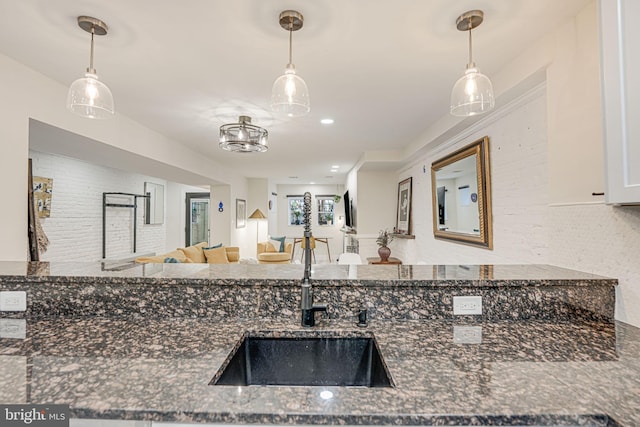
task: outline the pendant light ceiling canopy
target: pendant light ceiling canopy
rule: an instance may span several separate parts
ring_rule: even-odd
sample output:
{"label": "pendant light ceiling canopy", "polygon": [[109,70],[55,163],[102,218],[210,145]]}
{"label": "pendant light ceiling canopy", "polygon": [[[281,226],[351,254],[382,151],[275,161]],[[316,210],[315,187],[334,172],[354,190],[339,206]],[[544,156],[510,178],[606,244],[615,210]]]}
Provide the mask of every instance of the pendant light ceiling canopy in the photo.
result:
{"label": "pendant light ceiling canopy", "polygon": [[220,126],[220,137],[219,146],[223,149],[229,151],[245,153],[256,152],[264,152],[268,150],[268,134],[267,130],[258,126],[251,124],[251,118],[247,116],[240,116],[238,123],[227,124]]}
{"label": "pendant light ceiling canopy", "polygon": [[67,97],[67,108],[77,114],[87,118],[91,118],[104,119],[113,117],[115,111],[113,97],[111,92],[107,86],[99,80],[93,65],[94,55],[94,35],[106,35],[108,31],[108,27],[106,23],[96,18],[85,16],[80,16],[77,18],[78,26],[91,34],[91,41],[90,62],[84,77],[80,78],[73,82],[69,89]]}
{"label": "pendant light ceiling canopy", "polygon": [[492,109],[495,104],[493,89],[492,84],[488,77],[481,73],[472,59],[472,30],[480,25],[483,21],[484,13],[480,10],[471,10],[459,16],[456,21],[457,30],[469,32],[469,60],[465,73],[455,84],[452,90],[451,96],[450,109],[451,114],[455,116],[471,116],[484,113]]}
{"label": "pendant light ceiling canopy", "polygon": [[310,103],[308,89],[304,80],[296,74],[295,67],[292,61],[292,33],[302,28],[304,19],[301,13],[293,10],[287,10],[280,13],[279,20],[280,26],[284,29],[289,32],[289,61],[285,68],[284,74],[276,79],[272,89],[271,108],[273,112],[290,117],[297,117],[306,115],[310,110]]}

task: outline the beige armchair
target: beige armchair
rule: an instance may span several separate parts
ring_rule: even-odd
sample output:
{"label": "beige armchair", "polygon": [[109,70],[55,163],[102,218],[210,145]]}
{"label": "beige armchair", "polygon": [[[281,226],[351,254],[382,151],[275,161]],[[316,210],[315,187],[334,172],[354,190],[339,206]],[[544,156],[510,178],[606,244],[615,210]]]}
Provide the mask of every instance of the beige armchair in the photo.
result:
{"label": "beige armchair", "polygon": [[293,245],[290,243],[285,243],[284,252],[278,252],[272,243],[268,242],[259,242],[257,245],[257,259],[260,264],[287,264],[291,262],[291,257]]}

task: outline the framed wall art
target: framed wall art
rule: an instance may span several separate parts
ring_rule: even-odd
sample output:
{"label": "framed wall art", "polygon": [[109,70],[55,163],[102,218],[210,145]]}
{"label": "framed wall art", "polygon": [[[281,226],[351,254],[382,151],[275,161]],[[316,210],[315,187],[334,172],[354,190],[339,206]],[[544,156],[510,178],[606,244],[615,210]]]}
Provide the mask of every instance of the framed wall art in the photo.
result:
{"label": "framed wall art", "polygon": [[404,234],[408,235],[411,234],[411,213],[412,191],[412,176],[399,183],[398,190],[397,216],[396,229],[396,234]]}
{"label": "framed wall art", "polygon": [[53,183],[53,179],[37,176],[33,176],[33,194],[36,213],[39,218],[50,218]]}
{"label": "framed wall art", "polygon": [[246,201],[242,199],[236,199],[236,228],[244,228],[246,225]]}

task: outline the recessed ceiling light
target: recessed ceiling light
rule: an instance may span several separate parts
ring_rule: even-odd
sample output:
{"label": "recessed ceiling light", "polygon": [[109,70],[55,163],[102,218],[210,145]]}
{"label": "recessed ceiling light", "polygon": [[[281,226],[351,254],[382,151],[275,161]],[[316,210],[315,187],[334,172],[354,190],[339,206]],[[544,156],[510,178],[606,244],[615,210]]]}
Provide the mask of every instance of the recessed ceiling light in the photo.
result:
{"label": "recessed ceiling light", "polygon": [[321,119],[320,123],[327,125],[332,124],[334,123],[334,119],[329,118],[328,118]]}
{"label": "recessed ceiling light", "polygon": [[338,169],[339,167],[339,165],[332,165],[331,168],[334,169]]}
{"label": "recessed ceiling light", "polygon": [[310,184],[313,185],[316,183],[312,181],[311,180]]}

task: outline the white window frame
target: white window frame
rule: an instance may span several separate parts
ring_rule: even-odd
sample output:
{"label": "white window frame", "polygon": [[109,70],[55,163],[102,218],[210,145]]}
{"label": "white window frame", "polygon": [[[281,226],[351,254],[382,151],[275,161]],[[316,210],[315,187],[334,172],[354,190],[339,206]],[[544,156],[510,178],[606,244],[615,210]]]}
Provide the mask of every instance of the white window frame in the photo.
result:
{"label": "white window frame", "polygon": [[[335,225],[335,208],[336,204],[335,199],[335,195],[317,195],[316,198],[317,215],[316,218],[318,226],[325,227],[330,227]],[[321,219],[323,216],[329,214],[330,214],[330,220],[326,221],[326,222]],[[325,210],[324,202],[330,202],[330,210]]]}
{"label": "white window frame", "polygon": [[[288,217],[287,221],[289,226],[298,226],[304,224],[304,214],[303,210],[304,206],[304,196],[300,195],[292,195],[287,197],[287,213]],[[294,211],[300,212],[299,216],[294,215]],[[294,207],[294,203],[297,204],[298,208]]]}

